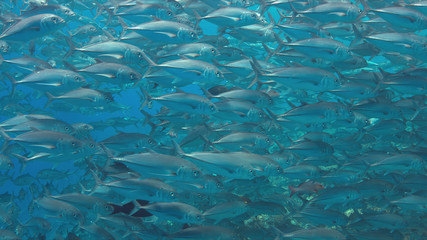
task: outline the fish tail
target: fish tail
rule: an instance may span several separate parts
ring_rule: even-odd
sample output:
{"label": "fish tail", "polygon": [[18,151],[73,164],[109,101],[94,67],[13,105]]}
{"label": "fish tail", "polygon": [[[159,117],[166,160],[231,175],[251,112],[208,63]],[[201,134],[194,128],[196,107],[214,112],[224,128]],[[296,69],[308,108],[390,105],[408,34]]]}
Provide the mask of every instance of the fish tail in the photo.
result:
{"label": "fish tail", "polygon": [[48,97],[48,100],[45,105],[44,108],[47,108],[56,97],[51,94],[52,93],[46,92],[46,96]]}
{"label": "fish tail", "polygon": [[71,56],[74,52],[76,48],[74,44],[71,39],[71,36],[67,36],[69,37],[65,37],[65,39],[67,43],[68,44],[70,49],[69,50],[64,57],[64,59],[65,59]]}
{"label": "fish tail", "polygon": [[359,20],[365,16],[366,16],[366,15],[370,9],[369,5],[367,4],[365,0],[360,0],[360,4],[361,3],[363,7],[363,11],[362,12],[359,16],[360,17],[356,18],[355,22],[359,21]]}
{"label": "fish tail", "polygon": [[[285,45],[286,47],[286,43],[281,39],[277,33],[275,33],[273,34],[276,40],[279,44],[277,48],[276,48],[272,54],[272,56],[279,52]],[[291,42],[291,39],[290,38],[286,38],[288,42]]]}
{"label": "fish tail", "polygon": [[293,186],[288,185],[288,187],[291,192],[290,197],[292,197],[296,192],[296,188],[292,187]]}
{"label": "fish tail", "polygon": [[176,151],[178,155],[183,156],[185,156],[186,155],[184,151],[182,150],[180,146],[175,140],[176,139],[171,138],[171,140],[174,146],[175,150]]}
{"label": "fish tail", "polygon": [[141,98],[142,101],[143,99],[143,102],[140,107],[139,110],[141,111],[147,104],[149,108],[151,108],[152,102],[152,98],[151,96],[144,88],[140,87],[141,93],[139,93],[139,94]]}
{"label": "fish tail", "polygon": [[[94,1],[97,7],[96,14],[93,19],[95,20],[98,17],[102,14],[105,9],[108,13],[109,13],[106,7],[98,2],[99,1]],[[111,20],[111,15],[110,15],[107,22],[107,25],[110,24]]]}
{"label": "fish tail", "polygon": [[118,20],[122,28],[122,31],[120,35],[119,39],[123,39],[122,38],[125,34],[129,28],[129,27],[125,21],[122,21],[124,20],[120,17],[118,17]]}
{"label": "fish tail", "polygon": [[196,18],[196,23],[194,29],[197,29],[199,26],[200,21],[203,19],[198,13],[196,10],[193,10],[194,15]]}
{"label": "fish tail", "polygon": [[69,69],[75,72],[79,71],[78,70],[77,68],[68,62],[64,60],[63,62],[64,66],[65,66]]}
{"label": "fish tail", "polygon": [[4,140],[4,142],[1,148],[0,152],[4,152],[7,148],[9,144],[9,142],[13,139],[8,135],[7,134],[1,127],[0,129],[0,134],[1,136]]}
{"label": "fish tail", "polygon": [[264,43],[262,43],[262,45],[266,51],[267,53],[267,58],[266,56],[265,61],[268,61],[274,54],[274,52]]}
{"label": "fish tail", "polygon": [[259,3],[260,3],[260,7],[259,7],[258,11],[262,16],[266,11],[267,9],[268,11],[268,6],[265,0],[260,0]]}
{"label": "fish tail", "polygon": [[259,80],[260,76],[264,75],[263,74],[261,71],[261,67],[257,60],[256,60],[253,56],[251,61],[249,61],[253,70],[255,74],[255,76],[254,78],[248,87],[249,88],[250,88],[257,83],[258,83],[258,87],[259,89],[262,85],[262,84]]}
{"label": "fish tail", "polygon": [[13,95],[15,94],[17,81],[16,80],[13,76],[6,72],[4,73],[11,82],[12,86],[11,97],[15,96]]}
{"label": "fish tail", "polygon": [[292,17],[290,21],[290,23],[292,23],[299,13],[298,12],[295,8],[291,2],[289,2],[290,7],[291,5],[292,11]]}
{"label": "fish tail", "polygon": [[159,65],[157,64],[153,61],[151,57],[148,56],[146,52],[142,52],[143,58],[147,61],[150,66],[151,67],[147,70],[147,73],[150,69],[150,68],[155,67],[156,67]]}
{"label": "fish tail", "polygon": [[21,164],[20,173],[24,173],[23,172],[26,167],[27,162],[30,161],[27,157],[13,153],[11,154],[16,157]]}
{"label": "fish tail", "polygon": [[282,19],[285,19],[289,17],[285,15],[278,9],[276,9],[278,14],[279,14],[280,17],[278,22],[276,23],[279,24],[284,20]]}
{"label": "fish tail", "polygon": [[201,89],[206,97],[209,99],[215,98],[214,97],[214,95],[210,93],[207,89],[201,87]]}
{"label": "fish tail", "polygon": [[357,28],[354,24],[352,24],[352,28],[354,33],[355,38],[354,39],[350,44],[349,46],[350,48],[357,44],[357,43],[361,42],[364,37]]}
{"label": "fish tail", "polygon": [[140,112],[145,116],[143,124],[144,127],[149,121],[150,123],[150,120],[152,117],[150,114],[142,109],[140,109]]}

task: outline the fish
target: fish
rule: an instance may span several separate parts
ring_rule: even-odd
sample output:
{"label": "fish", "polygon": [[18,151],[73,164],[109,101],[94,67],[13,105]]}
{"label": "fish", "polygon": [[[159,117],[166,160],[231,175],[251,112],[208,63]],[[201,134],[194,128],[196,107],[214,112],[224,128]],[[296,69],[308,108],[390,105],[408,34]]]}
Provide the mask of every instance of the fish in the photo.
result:
{"label": "fish", "polygon": [[279,230],[275,230],[278,232],[278,236],[285,239],[322,239],[332,239],[336,240],[345,239],[345,235],[338,231],[333,229],[323,228],[314,228],[312,229],[303,229],[288,233],[284,233]]}
{"label": "fish", "polygon": [[65,56],[66,58],[70,56],[75,52],[81,52],[86,54],[91,57],[99,59],[102,61],[117,63],[127,63],[138,64],[144,59],[143,55],[143,51],[138,47],[131,44],[126,43],[117,41],[108,41],[96,43],[91,44],[77,49],[71,39],[66,39],[70,47],[69,52]]}
{"label": "fish", "polygon": [[151,22],[139,24],[139,25],[132,27],[124,28],[126,29],[134,31],[137,33],[154,42],[167,43],[186,43],[195,42],[198,38],[197,33],[190,27],[184,24],[179,23],[171,21],[151,21]]}
{"label": "fish", "polygon": [[162,202],[153,203],[141,206],[142,205],[138,206],[139,209],[143,209],[155,215],[161,219],[164,220],[170,219],[169,220],[178,222],[183,223],[191,223],[196,224],[201,223],[204,219],[203,220],[204,215],[196,208],[190,205],[184,203],[178,202],[168,202],[164,203]]}
{"label": "fish", "polygon": [[[160,154],[153,152],[146,153],[142,153],[130,155],[124,157],[112,158],[116,161],[122,163],[138,172],[142,175],[151,176],[156,178],[165,179],[173,179],[188,180],[197,181],[197,178],[201,177],[202,174],[200,169],[193,163],[181,158],[167,155]],[[156,159],[155,161],[152,159]]]}
{"label": "fish", "polygon": [[[216,113],[217,109],[215,105],[208,99],[198,95],[189,93],[181,92],[177,92],[175,93],[168,94],[155,98],[154,98],[149,95],[145,97],[149,98],[145,102],[153,100],[161,102],[164,105],[177,112],[182,112],[196,114],[203,114],[210,115]],[[141,107],[142,108],[145,103],[143,103]]]}
{"label": "fish", "polygon": [[214,11],[203,17],[199,17],[199,21],[204,20],[208,21],[221,27],[239,27],[258,23],[262,23],[264,21],[260,14],[254,11],[245,8],[231,7],[225,7]]}
{"label": "fish", "polygon": [[37,71],[27,76],[21,80],[16,81],[12,76],[8,76],[12,83],[13,84],[12,95],[14,94],[17,84],[30,86],[31,87],[42,92],[47,92],[64,93],[71,90],[78,88],[86,84],[86,80],[79,74],[72,71],[60,69],[44,69],[46,70]]}
{"label": "fish", "polygon": [[313,182],[314,181],[310,181],[302,183],[297,187],[293,187],[289,185],[289,189],[291,192],[290,197],[295,194],[314,193],[312,192],[316,193],[320,190],[324,189],[324,186],[319,183]]}
{"label": "fish", "polygon": [[31,40],[42,37],[50,33],[58,30],[65,25],[65,20],[58,16],[54,14],[45,13],[47,14],[39,14],[25,18],[17,22],[5,30],[0,34],[0,40],[13,41],[26,41]]}

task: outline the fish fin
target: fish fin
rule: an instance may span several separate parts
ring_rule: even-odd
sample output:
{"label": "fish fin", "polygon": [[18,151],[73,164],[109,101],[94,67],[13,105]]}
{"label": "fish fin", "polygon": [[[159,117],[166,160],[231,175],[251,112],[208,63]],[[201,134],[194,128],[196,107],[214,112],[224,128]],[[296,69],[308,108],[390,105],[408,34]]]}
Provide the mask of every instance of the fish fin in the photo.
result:
{"label": "fish fin", "polygon": [[245,117],[247,115],[245,113],[236,111],[228,111],[236,114],[237,114],[241,117]]}
{"label": "fish fin", "polygon": [[201,56],[200,54],[196,53],[185,53],[187,54],[178,55],[181,56],[186,57],[187,56],[193,58],[195,58]]}
{"label": "fish fin", "polygon": [[226,18],[231,20],[235,22],[242,20],[241,18],[237,17],[227,17],[223,16]]}
{"label": "fish fin", "polygon": [[75,72],[79,71],[78,70],[77,68],[68,62],[64,60],[63,63],[67,68]]}
{"label": "fish fin", "polygon": [[56,149],[56,146],[52,145],[31,145],[34,146],[45,148],[49,149],[53,150],[51,149]]}
{"label": "fish fin", "polygon": [[199,71],[195,70],[187,70],[184,72],[190,72],[194,73],[199,76],[201,76],[203,73]]}
{"label": "fish fin", "polygon": [[411,48],[413,47],[409,44],[401,43],[396,43],[396,45],[398,45],[402,46],[406,48]]}
{"label": "fish fin", "polygon": [[117,77],[113,74],[109,74],[105,73],[106,74],[99,73],[101,74],[95,74],[98,76],[102,76],[107,78],[111,78],[112,79]]}
{"label": "fish fin", "polygon": [[120,60],[120,59],[124,59],[124,56],[120,54],[102,54],[98,56],[106,57],[110,57]]}
{"label": "fish fin", "polygon": [[347,13],[341,12],[331,12],[326,15],[342,16],[340,17],[347,16]]}
{"label": "fish fin", "polygon": [[161,34],[167,36],[171,38],[173,38],[177,37],[177,35],[173,33],[165,32],[157,32],[155,33]]}
{"label": "fish fin", "polygon": [[43,86],[62,86],[63,84],[58,82],[56,83],[36,83],[36,85]]}
{"label": "fish fin", "polygon": [[39,26],[35,26],[27,29],[30,29],[28,30],[40,31],[41,29],[41,27]]}
{"label": "fish fin", "polygon": [[183,91],[183,90],[179,88],[175,88],[175,92],[178,93],[185,93],[185,91]]}

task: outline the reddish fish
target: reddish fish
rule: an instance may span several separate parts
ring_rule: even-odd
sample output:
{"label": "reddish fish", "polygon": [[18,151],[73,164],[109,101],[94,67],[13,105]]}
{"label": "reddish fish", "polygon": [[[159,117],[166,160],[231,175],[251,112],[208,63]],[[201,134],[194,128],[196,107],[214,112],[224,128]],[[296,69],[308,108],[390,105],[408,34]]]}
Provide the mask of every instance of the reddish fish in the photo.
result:
{"label": "reddish fish", "polygon": [[316,193],[320,190],[324,189],[324,186],[319,183],[311,181],[306,182],[302,183],[297,187],[288,186],[291,192],[291,197],[296,193]]}

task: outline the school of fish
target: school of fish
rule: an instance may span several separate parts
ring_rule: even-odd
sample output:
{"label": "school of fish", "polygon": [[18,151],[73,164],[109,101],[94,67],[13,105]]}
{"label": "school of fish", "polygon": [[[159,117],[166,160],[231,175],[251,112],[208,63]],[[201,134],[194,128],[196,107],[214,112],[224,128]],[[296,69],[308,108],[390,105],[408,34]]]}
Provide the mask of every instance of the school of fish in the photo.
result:
{"label": "school of fish", "polygon": [[227,240],[263,240],[272,239],[317,240],[427,240],[427,65],[427,1],[417,0],[49,0],[1,0],[0,8],[0,240],[28,239],[33,240],[170,240],[174,239]]}

